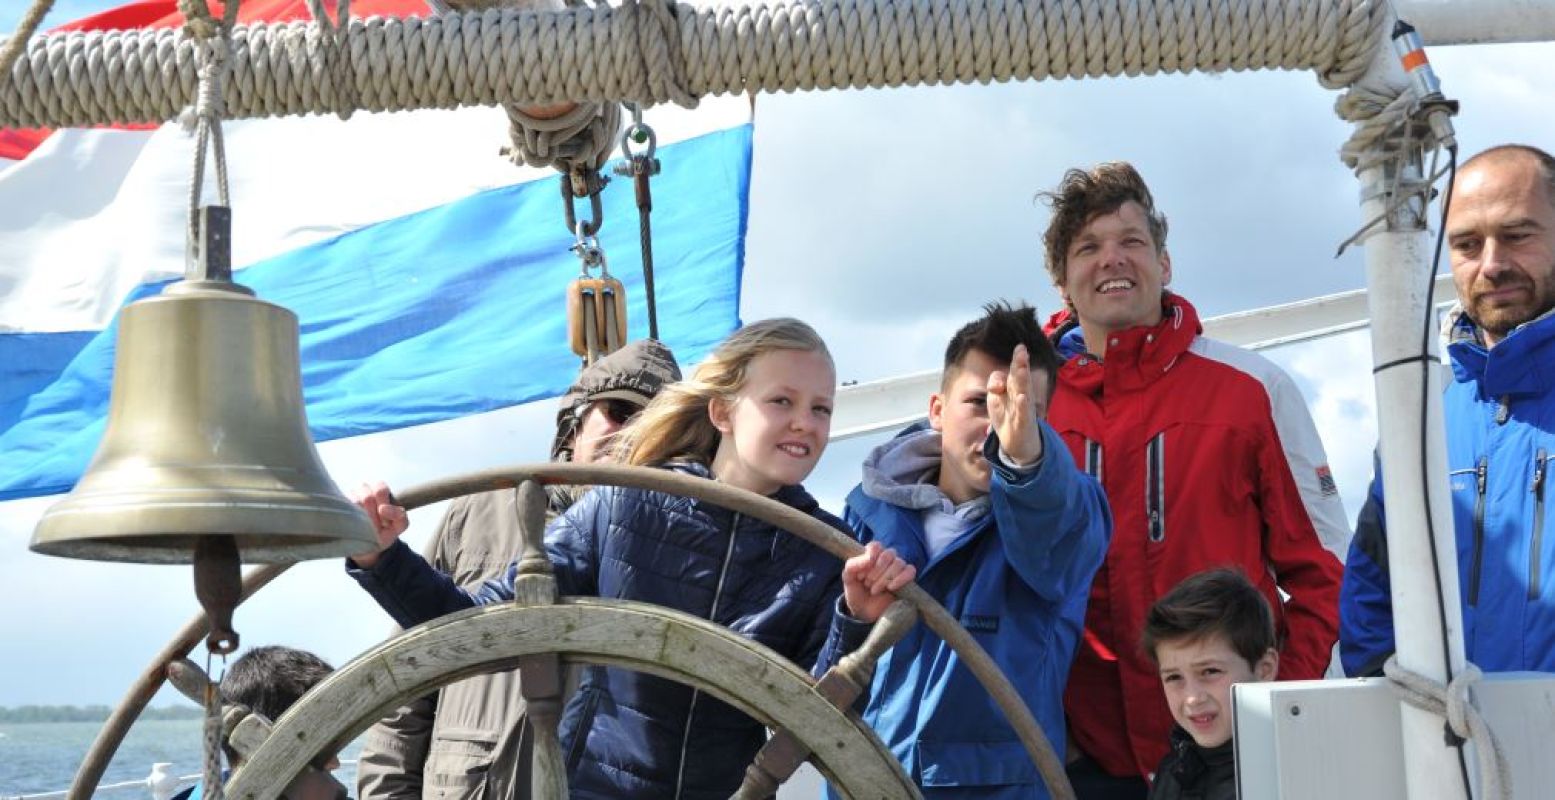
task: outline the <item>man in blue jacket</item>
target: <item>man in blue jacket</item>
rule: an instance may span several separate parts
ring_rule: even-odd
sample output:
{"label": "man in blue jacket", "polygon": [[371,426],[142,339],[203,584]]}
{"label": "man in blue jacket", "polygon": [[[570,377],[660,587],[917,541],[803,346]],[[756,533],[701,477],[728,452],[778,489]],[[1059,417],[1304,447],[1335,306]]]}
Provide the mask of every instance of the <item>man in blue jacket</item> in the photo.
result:
{"label": "man in blue jacket", "polygon": [[[1555,291],[1555,158],[1534,147],[1507,145],[1489,149],[1464,163],[1452,192],[1446,228],[1458,303],[1449,316],[1447,347],[1455,378],[1443,395],[1467,659],[1487,671],[1555,670],[1555,591],[1551,587],[1555,540],[1547,510],[1550,461],[1555,458]],[[1380,475],[1374,479],[1349,552],[1341,596],[1341,656],[1347,674],[1376,676],[1395,648]]]}
{"label": "man in blue jacket", "polygon": [[[929,399],[929,429],[911,429],[873,451],[863,466],[863,482],[847,498],[845,518],[861,542],[880,541],[917,568],[919,584],[975,635],[1020,692],[1062,758],[1065,742],[1062,693],[1083,625],[1088,589],[1106,550],[1111,529],[1111,515],[1099,485],[1076,468],[1061,438],[1043,420],[1059,363],[1030,306],[989,305],[984,316],[959,330],[947,348],[940,390]],[[880,659],[864,715],[929,799],[1048,797],[1040,777],[1008,722],[978,681],[942,640],[920,624]],[[824,667],[861,640],[869,628],[849,617],[843,600],[821,661]]]}

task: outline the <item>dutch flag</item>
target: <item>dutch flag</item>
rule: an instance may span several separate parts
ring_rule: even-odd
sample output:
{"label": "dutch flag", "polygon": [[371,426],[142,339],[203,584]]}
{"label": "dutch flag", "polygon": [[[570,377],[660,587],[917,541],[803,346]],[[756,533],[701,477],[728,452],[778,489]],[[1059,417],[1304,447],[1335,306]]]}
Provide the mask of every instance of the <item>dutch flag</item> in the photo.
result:
{"label": "dutch flag", "polygon": [[[365,434],[487,411],[559,394],[572,381],[580,362],[567,345],[563,292],[579,271],[554,170],[516,167],[501,154],[509,123],[500,108],[470,109],[235,121],[225,125],[231,183],[234,279],[299,315],[304,388],[310,427],[317,442]],[[73,485],[97,448],[109,404],[116,312],[126,303],[158,292],[182,274],[194,138],[175,122],[152,129],[1,131],[0,196],[0,501],[65,492]],[[657,132],[663,172],[653,180],[653,247],[660,337],[689,365],[737,326],[753,132],[750,102],[738,97],[707,100],[696,110],[649,108],[645,119]],[[616,179],[603,194],[605,224],[599,236],[613,271],[627,286],[631,339],[648,334],[636,210],[630,179]],[[146,0],[61,27],[96,29],[182,25],[174,0]],[[244,2],[241,22],[308,20],[304,0]],[[354,16],[426,14],[423,0],[357,0]],[[216,197],[207,165],[206,203]]]}

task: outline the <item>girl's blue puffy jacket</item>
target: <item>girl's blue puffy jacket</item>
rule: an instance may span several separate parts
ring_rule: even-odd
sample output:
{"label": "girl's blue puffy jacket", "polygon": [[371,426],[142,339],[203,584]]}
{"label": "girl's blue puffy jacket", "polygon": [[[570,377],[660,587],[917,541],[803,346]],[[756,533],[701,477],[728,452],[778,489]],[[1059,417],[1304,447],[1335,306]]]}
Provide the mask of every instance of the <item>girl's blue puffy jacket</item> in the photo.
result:
{"label": "girl's blue puffy jacket", "polygon": [[[763,522],[701,501],[645,490],[603,487],[590,491],[547,529],[546,546],[562,595],[594,596],[654,603],[706,618],[767,646],[808,669],[824,642],[841,588],[841,563],[817,547]],[[764,726],[725,703],[676,682],[622,669],[590,666],[564,712],[561,733],[573,798],[671,798],[726,800],[738,787],[745,769],[765,740]],[[400,542],[384,552],[372,569],[349,571],[402,626],[411,626],[457,610],[512,599],[516,568],[472,594],[465,593]],[[773,498],[842,530],[841,521],[824,511],[801,486],[782,488]],[[676,470],[707,477],[705,466],[675,465]]]}

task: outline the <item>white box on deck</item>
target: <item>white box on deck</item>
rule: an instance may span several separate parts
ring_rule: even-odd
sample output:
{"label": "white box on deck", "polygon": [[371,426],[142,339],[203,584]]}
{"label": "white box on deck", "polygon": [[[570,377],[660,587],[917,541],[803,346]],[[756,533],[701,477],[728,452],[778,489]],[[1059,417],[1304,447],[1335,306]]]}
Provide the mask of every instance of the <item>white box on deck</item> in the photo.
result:
{"label": "white box on deck", "polygon": [[[1237,684],[1233,691],[1238,792],[1242,800],[1426,800],[1406,797],[1398,699],[1383,678]],[[1488,675],[1473,690],[1476,703],[1498,739],[1511,768],[1513,792],[1515,800],[1547,800],[1555,795],[1555,674],[1523,672]]]}

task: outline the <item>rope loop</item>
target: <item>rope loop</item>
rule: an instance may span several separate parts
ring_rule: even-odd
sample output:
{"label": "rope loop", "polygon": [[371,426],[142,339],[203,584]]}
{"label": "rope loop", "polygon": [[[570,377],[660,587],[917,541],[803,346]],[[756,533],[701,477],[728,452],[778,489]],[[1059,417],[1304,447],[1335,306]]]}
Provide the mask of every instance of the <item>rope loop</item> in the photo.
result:
{"label": "rope loop", "polygon": [[1461,741],[1472,741],[1476,746],[1484,797],[1488,800],[1509,800],[1512,796],[1512,780],[1509,765],[1495,735],[1471,700],[1470,689],[1483,677],[1481,669],[1470,663],[1446,685],[1399,665],[1396,653],[1384,663],[1384,674],[1401,700],[1409,705],[1444,718],[1449,732]]}
{"label": "rope loop", "polygon": [[212,18],[205,0],[178,0],[187,20],[183,33],[193,40],[194,58],[198,78],[192,113],[195,142],[190,187],[185,257],[193,264],[202,248],[199,212],[204,181],[207,148],[213,152],[219,205],[230,207],[229,185],[221,120],[226,116],[224,85],[232,62],[232,32],[237,16],[239,0],[228,0],[220,23]]}
{"label": "rope loop", "polygon": [[346,45],[345,35],[350,19],[350,0],[336,0],[336,20],[331,21],[326,12],[322,0],[307,0],[307,6],[317,28],[317,38],[310,38],[310,50],[319,50],[324,73],[333,95],[336,115],[342,120],[348,120],[360,102],[352,82],[351,49]]}
{"label": "rope loop", "polygon": [[1412,87],[1406,86],[1396,94],[1391,95],[1357,85],[1340,96],[1335,103],[1335,113],[1342,120],[1356,124],[1356,128],[1340,150],[1341,161],[1358,173],[1396,156],[1395,148],[1386,147],[1386,140],[1406,136],[1411,111],[1418,100]]}
{"label": "rope loop", "polygon": [[597,170],[607,162],[614,147],[616,133],[621,127],[621,109],[618,103],[595,104],[578,104],[565,114],[552,118],[533,117],[512,104],[504,107],[510,121],[510,136],[513,144],[507,151],[508,157],[516,164],[540,167],[549,166],[561,172],[571,172],[575,165],[590,170]]}
{"label": "rope loop", "polygon": [[686,108],[697,108],[698,98],[687,87],[686,74],[687,70],[681,47],[681,33],[673,0],[623,0],[619,10],[634,34],[629,41],[635,41],[641,72],[646,81],[644,97],[650,104],[673,102]]}

